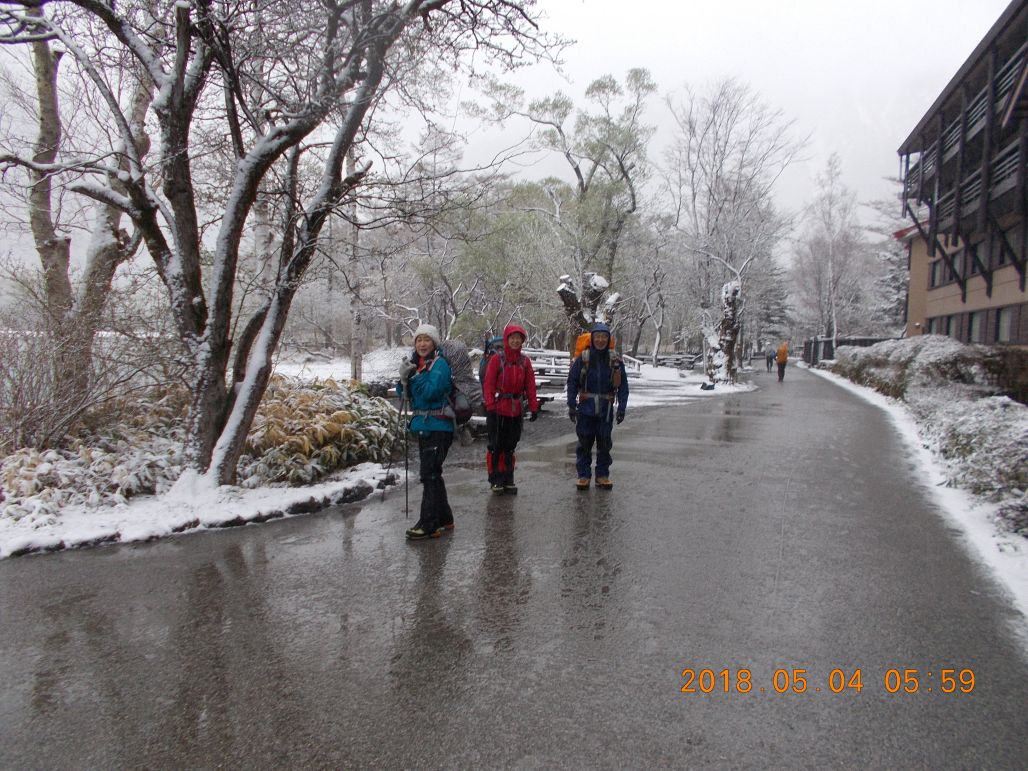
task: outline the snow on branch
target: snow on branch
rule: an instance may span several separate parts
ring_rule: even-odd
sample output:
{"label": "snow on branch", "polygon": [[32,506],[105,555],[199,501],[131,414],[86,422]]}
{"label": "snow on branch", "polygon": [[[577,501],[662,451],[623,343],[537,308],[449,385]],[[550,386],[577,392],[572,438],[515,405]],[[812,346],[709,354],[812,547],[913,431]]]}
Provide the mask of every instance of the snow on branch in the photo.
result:
{"label": "snow on branch", "polygon": [[69,190],[86,196],[100,202],[114,207],[133,217],[138,217],[141,213],[128,197],[120,194],[109,187],[89,182],[79,182],[68,185]]}

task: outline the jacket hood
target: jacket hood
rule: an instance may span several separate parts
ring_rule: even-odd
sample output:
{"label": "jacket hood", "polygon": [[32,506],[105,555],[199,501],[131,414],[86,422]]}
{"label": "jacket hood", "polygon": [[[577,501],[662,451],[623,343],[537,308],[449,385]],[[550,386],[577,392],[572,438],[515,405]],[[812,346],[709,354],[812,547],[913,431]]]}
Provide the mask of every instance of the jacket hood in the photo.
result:
{"label": "jacket hood", "polygon": [[613,341],[612,340],[612,336],[610,328],[607,324],[601,322],[597,322],[590,328],[590,347],[595,349],[595,346],[593,342],[592,335],[596,333],[603,332],[607,333],[611,340],[605,350],[609,350]]}
{"label": "jacket hood", "polygon": [[520,333],[525,339],[527,343],[528,336],[526,330],[521,326],[517,324],[511,323],[504,328],[503,335],[503,339],[505,343],[509,336],[514,333]]}
{"label": "jacket hood", "polygon": [[504,350],[505,356],[508,360],[521,353],[519,352],[515,353],[508,344],[508,339],[511,334],[518,333],[522,335],[526,344],[528,336],[526,330],[521,326],[513,323],[507,325],[504,329],[503,334]]}

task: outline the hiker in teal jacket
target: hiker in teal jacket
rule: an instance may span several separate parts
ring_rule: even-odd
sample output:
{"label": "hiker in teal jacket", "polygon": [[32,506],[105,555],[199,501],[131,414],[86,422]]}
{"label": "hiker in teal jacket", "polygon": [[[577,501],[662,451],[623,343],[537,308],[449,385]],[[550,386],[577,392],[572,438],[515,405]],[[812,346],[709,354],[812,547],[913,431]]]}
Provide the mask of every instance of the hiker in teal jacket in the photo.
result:
{"label": "hiker in teal jacket", "polygon": [[437,353],[441,337],[433,325],[422,324],[415,331],[415,348],[410,358],[402,361],[399,372],[400,382],[396,389],[409,400],[412,416],[408,428],[418,439],[420,465],[420,480],[424,486],[419,521],[406,531],[406,538],[413,540],[438,537],[454,528],[453,516],[448,500],[442,473],[442,467],[453,439],[454,421],[449,405],[449,397],[452,387],[451,372],[447,361]]}

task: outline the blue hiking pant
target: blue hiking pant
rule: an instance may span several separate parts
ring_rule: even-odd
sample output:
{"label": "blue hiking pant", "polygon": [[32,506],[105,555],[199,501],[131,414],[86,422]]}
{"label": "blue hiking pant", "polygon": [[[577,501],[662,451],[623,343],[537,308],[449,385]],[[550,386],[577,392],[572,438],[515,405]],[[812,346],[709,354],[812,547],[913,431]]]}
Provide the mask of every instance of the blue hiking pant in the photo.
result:
{"label": "blue hiking pant", "polygon": [[612,433],[613,422],[604,417],[586,416],[579,415],[576,422],[576,429],[578,440],[576,448],[576,465],[579,478],[591,478],[592,449],[595,442],[596,448],[596,455],[595,474],[596,478],[608,477],[611,463]]}

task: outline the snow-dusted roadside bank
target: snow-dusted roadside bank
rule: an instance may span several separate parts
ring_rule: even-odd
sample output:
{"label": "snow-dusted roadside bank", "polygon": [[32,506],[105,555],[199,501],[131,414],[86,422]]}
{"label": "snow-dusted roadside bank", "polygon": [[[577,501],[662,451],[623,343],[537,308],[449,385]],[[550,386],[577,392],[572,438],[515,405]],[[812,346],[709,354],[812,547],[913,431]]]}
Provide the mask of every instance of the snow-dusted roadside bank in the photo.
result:
{"label": "snow-dusted roadside bank", "polygon": [[924,438],[910,410],[900,401],[822,369],[806,368],[811,372],[848,390],[885,411],[919,462],[928,488],[950,523],[964,534],[969,553],[990,570],[1001,585],[1007,588],[1020,612],[1028,619],[1028,540],[1004,528],[998,514],[1000,504],[987,501],[964,490],[950,485],[946,462],[930,450],[930,442]]}
{"label": "snow-dusted roadside bank", "polygon": [[377,463],[365,463],[347,469],[328,481],[309,486],[247,489],[236,487],[201,489],[182,480],[169,492],[159,496],[142,496],[115,507],[68,506],[62,509],[59,517],[47,522],[0,518],[0,557],[5,557],[101,544],[148,541],[168,535],[235,526],[313,512],[332,505],[362,500],[377,490],[396,483],[396,473]]}

